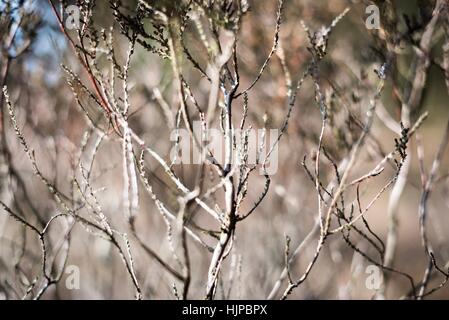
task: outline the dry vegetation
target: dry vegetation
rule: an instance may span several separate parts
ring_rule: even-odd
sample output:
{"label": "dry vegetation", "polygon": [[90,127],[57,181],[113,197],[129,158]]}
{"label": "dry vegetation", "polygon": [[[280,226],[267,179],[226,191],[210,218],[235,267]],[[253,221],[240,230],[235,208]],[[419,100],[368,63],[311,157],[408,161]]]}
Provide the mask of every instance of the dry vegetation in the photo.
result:
{"label": "dry vegetation", "polygon": [[[89,298],[185,299],[296,298],[358,299],[362,298],[413,299],[448,297],[449,179],[446,148],[449,140],[448,104],[449,82],[449,1],[250,0],[44,1],[0,0],[0,110],[0,205],[0,299],[66,299]],[[379,9],[380,29],[368,29],[366,7],[373,4]],[[204,138],[212,130],[218,133],[223,148],[213,149]],[[65,10],[70,5],[79,10],[79,19]],[[257,140],[250,136],[255,129],[261,134]]]}

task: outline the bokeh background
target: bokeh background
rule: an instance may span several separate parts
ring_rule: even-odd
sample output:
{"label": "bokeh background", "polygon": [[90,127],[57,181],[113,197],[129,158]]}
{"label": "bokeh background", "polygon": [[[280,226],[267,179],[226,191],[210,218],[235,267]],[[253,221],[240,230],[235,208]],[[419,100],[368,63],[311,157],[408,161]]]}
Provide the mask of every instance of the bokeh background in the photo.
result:
{"label": "bokeh background", "polygon": [[[314,185],[301,165],[305,155],[310,162],[316,152],[322,116],[316,105],[313,83],[309,78],[300,90],[287,132],[279,144],[278,172],[272,176],[271,188],[266,198],[251,217],[238,225],[234,249],[226,261],[222,280],[225,284],[217,290],[217,297],[263,299],[267,297],[284,266],[285,235],[290,236],[292,248],[299,244],[309,232],[317,215],[317,203]],[[36,21],[32,27],[33,39],[28,49],[10,63],[6,82],[16,109],[18,121],[44,175],[60,189],[70,193],[71,162],[86,129],[86,120],[74,99],[60,64],[65,64],[81,74],[81,69],[59,28],[47,1],[33,1],[28,10],[33,10]],[[332,128],[326,131],[324,145],[336,163],[346,155],[361,130],[350,123],[353,116],[363,120],[369,98],[378,79],[374,71],[385,61],[370,30],[365,27],[365,8],[372,2],[337,0],[286,0],[280,34],[280,44],[292,77],[296,79],[310,58],[307,35],[301,25],[301,19],[313,30],[329,23],[348,6],[351,10],[333,31],[328,44],[328,54],[319,66],[323,90],[339,97],[333,105]],[[67,264],[80,267],[80,286],[79,290],[69,290],[65,284],[66,275],[43,295],[43,299],[133,299],[134,291],[121,259],[110,243],[88,232],[79,224],[71,232],[71,244]],[[162,109],[153,93],[157,87],[170,106],[177,102],[172,87],[173,76],[170,63],[136,45],[130,69],[132,115],[129,124],[161,155],[168,157],[172,144]],[[365,287],[368,262],[350,248],[340,236],[331,236],[308,279],[291,294],[292,299],[370,299],[377,293]],[[41,271],[39,240],[14,220],[2,214],[0,218],[0,298],[16,299],[22,296],[27,285]],[[419,236],[418,205],[422,190],[416,140],[412,139],[410,146],[411,167],[406,185],[398,206],[398,243],[394,267],[421,279],[428,262]],[[9,178],[3,167],[1,182],[2,202],[16,197],[26,218],[36,224],[49,219],[58,208],[47,189],[36,176],[11,127],[7,113],[2,122],[13,168],[23,177],[24,186]],[[238,42],[242,88],[246,87],[254,78],[272,46],[276,19],[277,1],[249,1],[250,9],[244,20]],[[123,185],[121,142],[110,138],[102,143],[94,163],[92,183],[105,213],[115,228],[127,233],[122,196]],[[431,63],[418,115],[428,110],[429,115],[419,131],[424,148],[424,167],[429,170],[443,134],[449,113],[449,98],[442,70]],[[249,94],[249,121],[255,127],[263,127],[263,115],[267,115],[269,128],[281,128],[287,109],[285,79],[279,59],[275,56],[258,83]],[[449,159],[446,151],[429,204],[428,229],[440,266],[449,261]],[[137,276],[142,286],[144,298],[159,299],[174,299],[173,286],[176,280],[147,255],[131,237],[131,244]],[[166,237],[166,226],[152,200],[142,189],[136,226],[141,238],[170,263],[174,263]],[[387,153],[394,150],[396,135],[376,115],[370,139],[355,168],[354,177],[367,172]],[[191,242],[192,284],[190,298],[202,299],[211,254]],[[371,227],[384,240],[388,225],[387,210],[389,195],[387,191],[365,215]],[[169,206],[177,201],[162,168],[150,160],[152,182],[156,192]],[[209,90],[207,82],[184,61],[183,68],[200,106],[206,106]],[[393,167],[387,167],[385,172],[361,187],[362,201],[365,206],[394,173]],[[417,17],[432,9],[432,1],[392,1],[399,13]],[[396,122],[400,122],[400,107],[388,78],[381,100],[384,108]],[[397,58],[397,73],[406,84],[414,49],[405,43]],[[107,1],[97,1],[95,12],[96,27],[109,28],[113,20]],[[398,299],[409,290],[407,281],[393,274],[385,296]],[[292,264],[292,273],[300,276],[315,251],[315,241]],[[257,199],[264,186],[263,177],[251,177],[246,209]],[[204,53],[195,32],[186,32],[186,42],[196,57]],[[440,28],[435,34],[431,56],[440,62],[444,37]],[[193,165],[177,169],[188,187],[193,183],[196,170]],[[63,240],[62,227],[55,223],[49,241],[54,247]],[[126,38],[117,35],[115,45],[122,62],[127,49]],[[329,182],[334,173],[331,164],[323,160],[323,182]],[[449,290],[445,287],[429,298],[448,298]],[[227,279],[236,271],[235,281],[228,297]],[[196,217],[195,223],[213,226],[206,218]],[[361,249],[369,247],[362,239],[354,239]],[[430,283],[436,285],[442,280],[437,275]],[[404,20],[400,17],[399,25],[406,31]],[[2,54],[0,66],[4,66],[6,56]],[[2,23],[0,34],[7,28]]]}

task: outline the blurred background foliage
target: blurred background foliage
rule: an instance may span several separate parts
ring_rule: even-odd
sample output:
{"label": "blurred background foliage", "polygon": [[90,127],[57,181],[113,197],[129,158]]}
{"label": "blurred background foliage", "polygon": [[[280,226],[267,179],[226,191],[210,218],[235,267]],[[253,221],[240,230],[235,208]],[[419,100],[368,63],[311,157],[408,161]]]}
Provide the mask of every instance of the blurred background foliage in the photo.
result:
{"label": "blurred background foliage", "polygon": [[[31,1],[0,0],[0,40],[2,47],[0,66],[4,68],[7,54],[14,55],[25,45],[25,51],[10,61],[6,83],[17,108],[18,117],[43,172],[61,189],[69,192],[68,176],[72,154],[80,143],[86,124],[69,88],[61,64],[69,65],[76,73],[83,73],[61,32],[46,0]],[[307,36],[301,25],[301,19],[313,30],[328,24],[348,6],[351,10],[335,29],[328,43],[329,53],[321,64],[322,87],[332,100],[330,116],[331,128],[326,133],[325,147],[336,162],[347,154],[360,132],[350,117],[362,119],[367,107],[367,100],[377,79],[376,71],[387,59],[387,51],[381,39],[365,27],[367,1],[331,0],[286,0],[280,35],[280,44],[289,69],[294,76],[302,72],[309,57]],[[236,255],[229,264],[241,259],[241,277],[231,298],[265,298],[283,268],[284,234],[290,235],[293,244],[300,242],[311,227],[317,210],[314,186],[300,165],[304,156],[313,157],[318,140],[321,116],[316,106],[312,82],[306,82],[300,93],[287,133],[279,147],[279,170],[273,178],[273,187],[256,214],[237,231]],[[164,156],[168,155],[171,146],[163,112],[154,94],[156,86],[170,105],[176,103],[171,62],[138,45],[132,59],[130,70],[132,108],[130,122],[135,131]],[[47,292],[43,298],[130,298],[134,292],[118,257],[107,242],[88,234],[79,227],[75,227],[68,264],[79,265],[81,272],[81,290],[67,290],[62,282]],[[400,121],[401,106],[392,84],[393,77],[402,88],[409,86],[413,49],[408,42],[419,41],[422,30],[430,18],[435,1],[417,0],[380,1],[374,1],[381,10],[381,23],[386,35],[396,37],[403,31],[407,40],[398,44],[396,69],[388,77],[382,99],[384,107],[396,121]],[[365,288],[365,268],[368,263],[340,241],[333,241],[306,282],[293,293],[294,298],[310,299],[371,298],[376,292]],[[242,87],[249,85],[263,63],[272,45],[276,14],[277,2],[249,0],[238,40],[240,70]],[[415,145],[412,141],[412,164],[408,182],[399,206],[399,243],[395,266],[419,278],[427,263],[420,242],[417,213],[421,181]],[[39,246],[31,235],[18,236],[24,230],[2,216],[0,222],[0,296],[15,299],[14,293],[7,296],[5,288],[13,287],[22,274],[32,275],[39,267]],[[426,110],[430,114],[420,131],[425,150],[425,166],[429,167],[440,141],[449,112],[449,98],[441,68],[431,62],[422,102],[413,115],[415,119]],[[285,79],[279,59],[274,59],[253,91],[249,93],[251,123],[256,127],[263,127],[263,115],[268,115],[267,127],[281,128],[287,107]],[[120,169],[121,154],[120,145],[108,140],[101,148],[96,164],[99,174],[94,185],[107,187],[99,196],[107,216],[118,226],[123,224],[121,199],[115,195],[122,191]],[[8,133],[2,137],[11,150],[13,167],[23,175],[28,196],[35,208],[24,205],[24,213],[34,220],[47,220],[55,210],[49,194],[34,175],[8,123],[8,118],[2,117]],[[449,181],[445,176],[449,169],[447,153],[441,167],[441,179],[432,198],[430,226],[435,247],[440,249],[449,239]],[[136,267],[144,289],[144,297],[172,299],[172,278],[135,247]],[[165,223],[154,213],[155,205],[143,196],[137,224],[146,241],[166,258],[170,259],[164,234]],[[396,135],[376,117],[373,132],[376,139],[357,167],[357,172],[366,172],[378,158],[377,152],[386,154],[394,148]],[[107,1],[97,1],[94,12],[95,28],[116,28],[115,47],[123,65],[128,41],[121,35]],[[207,106],[208,84],[185,58],[180,65],[201,107]],[[385,237],[387,230],[387,196],[383,196],[367,214],[377,233]],[[16,4],[29,13],[20,26],[15,45],[8,49],[4,47],[7,35],[3,32],[17,15],[6,10]],[[190,22],[186,26],[183,41],[202,66],[206,50]],[[152,170],[156,183],[156,191],[168,201],[174,201],[174,195],[165,188],[163,169],[154,164]],[[201,254],[201,249],[192,246],[192,260],[199,275],[207,273],[208,257]],[[4,173],[2,177],[2,198],[8,199],[21,188]],[[431,57],[441,62],[443,35],[440,29],[433,38]],[[396,297],[406,290],[407,282],[396,276],[386,297]],[[262,180],[255,177],[249,197],[255,199],[264,186]],[[184,8],[176,1],[164,0],[157,3],[172,9],[175,15]],[[303,270],[313,251],[313,247],[300,258],[293,271]],[[28,244],[24,262],[13,269],[24,240]],[[193,292],[203,292],[204,278],[192,278]],[[386,181],[380,178],[363,193],[371,196]],[[181,174],[188,185],[193,182],[194,171],[184,170]],[[449,251],[443,249],[437,253],[442,261],[449,261]],[[449,290],[445,288],[432,297],[448,298]],[[126,7],[133,8],[137,1],[126,1]],[[347,105],[355,106],[350,113],[344,111]],[[229,24],[223,16],[214,18]],[[407,22],[416,30],[411,34]],[[333,174],[331,167],[322,169]],[[396,8],[394,16],[390,5]],[[147,20],[143,27],[150,28]]]}

